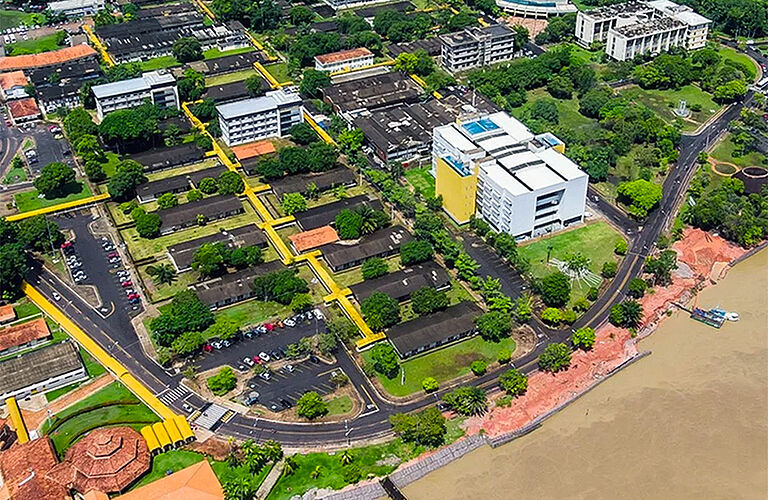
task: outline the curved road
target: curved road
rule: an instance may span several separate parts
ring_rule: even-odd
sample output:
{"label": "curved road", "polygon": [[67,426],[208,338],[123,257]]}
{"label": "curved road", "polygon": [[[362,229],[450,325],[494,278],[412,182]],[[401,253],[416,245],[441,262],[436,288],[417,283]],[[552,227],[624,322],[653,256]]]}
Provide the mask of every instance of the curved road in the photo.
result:
{"label": "curved road", "polygon": [[[698,135],[682,137],[678,162],[665,179],[662,202],[641,227],[613,207],[605,207],[600,199],[597,203],[607,216],[625,230],[631,229],[634,236],[627,255],[608,289],[572,328],[601,326],[607,319],[611,305],[623,299],[628,281],[641,273],[644,261],[651,251],[655,242],[669,222],[684,194],[688,183],[697,166],[696,161],[698,153],[707,148],[726,129],[729,122],[738,117],[744,103],[740,102],[732,105]],[[403,405],[395,405],[381,398],[346,351],[338,352],[339,362],[354,384],[372,405],[364,414],[346,423],[285,423],[238,415],[220,427],[216,432],[240,438],[252,438],[258,440],[275,439],[287,446],[300,446],[326,444],[341,444],[390,434],[389,416],[395,413],[413,411],[436,403],[442,395],[442,391],[426,399]],[[45,269],[38,266],[30,270],[29,281],[51,300],[54,289],[63,296],[57,305],[132,372],[134,376],[156,394],[178,387],[182,376],[166,371],[145,355],[125,313],[119,309],[106,318],[87,305],[68,287]],[[514,363],[517,368],[527,372],[534,370],[536,359],[546,346],[546,342],[542,342],[531,352]],[[550,342],[567,342],[572,329],[552,330],[535,323],[531,326],[539,333],[544,333]],[[497,373],[490,373],[471,381],[475,385],[490,389],[496,385]],[[194,394],[185,401],[199,408],[207,403]],[[170,405],[178,412],[184,414],[178,399]],[[751,92],[744,100],[751,99]]]}

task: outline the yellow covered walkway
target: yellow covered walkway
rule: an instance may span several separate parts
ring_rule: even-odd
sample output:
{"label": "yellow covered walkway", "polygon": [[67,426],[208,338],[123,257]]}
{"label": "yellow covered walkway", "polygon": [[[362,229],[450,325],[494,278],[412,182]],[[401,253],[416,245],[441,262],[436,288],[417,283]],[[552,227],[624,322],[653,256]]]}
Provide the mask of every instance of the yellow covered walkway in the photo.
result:
{"label": "yellow covered walkway", "polygon": [[8,216],[5,220],[12,221],[16,221],[21,220],[39,215],[43,215],[84,206],[109,199],[111,195],[104,193],[82,199],[51,206],[25,212]]}

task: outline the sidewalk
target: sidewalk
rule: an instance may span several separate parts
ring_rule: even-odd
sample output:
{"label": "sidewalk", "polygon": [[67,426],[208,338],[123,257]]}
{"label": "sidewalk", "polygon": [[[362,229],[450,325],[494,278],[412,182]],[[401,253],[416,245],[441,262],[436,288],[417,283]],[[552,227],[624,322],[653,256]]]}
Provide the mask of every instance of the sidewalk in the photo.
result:
{"label": "sidewalk", "polygon": [[58,398],[51,403],[36,411],[22,409],[22,414],[28,429],[38,429],[43,422],[48,418],[48,413],[55,414],[85,398],[91,395],[115,380],[110,373],[105,373],[97,378]]}
{"label": "sidewalk", "polygon": [[282,473],[284,466],[284,460],[282,460],[273,467],[256,492],[254,498],[258,500],[265,499],[282,475]]}

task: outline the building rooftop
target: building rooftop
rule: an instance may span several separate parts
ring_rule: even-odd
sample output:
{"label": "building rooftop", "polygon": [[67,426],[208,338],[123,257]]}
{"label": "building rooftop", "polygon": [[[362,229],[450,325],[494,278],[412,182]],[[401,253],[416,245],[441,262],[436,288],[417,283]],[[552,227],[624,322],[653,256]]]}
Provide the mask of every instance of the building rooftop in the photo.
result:
{"label": "building rooftop", "polygon": [[203,303],[207,305],[212,305],[222,301],[242,295],[251,293],[253,282],[256,277],[264,275],[286,268],[280,261],[271,261],[255,266],[194,285],[192,288]]}
{"label": "building rooftop", "polygon": [[0,363],[0,391],[9,392],[15,391],[60,375],[75,371],[83,366],[77,349],[71,342],[62,342],[57,344],[28,352]]}
{"label": "building rooftop", "polygon": [[160,179],[155,181],[145,182],[138,186],[136,190],[139,197],[145,198],[158,195],[166,192],[170,192],[178,190],[185,190],[189,188],[189,181],[186,175],[179,175]]}
{"label": "building rooftop", "polygon": [[14,71],[7,73],[0,74],[0,87],[4,90],[9,90],[15,87],[24,87],[29,83],[23,71]]}
{"label": "building rooftop", "polygon": [[153,149],[143,152],[130,155],[131,159],[143,165],[145,171],[159,170],[204,159],[205,151],[192,142],[177,145],[176,146]]}
{"label": "building rooftop", "polygon": [[305,251],[321,247],[321,246],[339,241],[339,237],[335,230],[330,226],[326,225],[296,234],[289,236],[290,241],[298,253],[304,253]]}
{"label": "building rooftop", "polygon": [[216,179],[222,173],[228,170],[220,164],[218,163],[214,166],[203,169],[187,173],[186,175],[192,183],[196,186],[198,186],[201,180],[205,178],[212,178]]}
{"label": "building rooftop", "polygon": [[48,337],[51,335],[44,317],[39,317],[35,319],[24,323],[20,323],[0,330],[0,351],[2,351]]}
{"label": "building rooftop", "polygon": [[280,90],[269,91],[263,96],[243,100],[220,105],[216,107],[220,116],[226,120],[250,115],[276,109],[281,106],[288,104],[301,104],[301,99],[298,93],[289,89],[278,89]]}
{"label": "building rooftop", "polygon": [[101,75],[101,68],[98,63],[94,58],[88,58],[69,61],[54,68],[43,68],[29,69],[25,71],[31,81],[37,86],[49,84],[49,76],[54,73],[62,80],[74,79],[79,81],[97,77]]}
{"label": "building rooftop", "polygon": [[394,326],[387,331],[387,337],[401,355],[435,344],[439,344],[452,337],[466,332],[475,328],[474,321],[483,311],[472,302],[463,302],[439,312],[417,318]]}
{"label": "building rooftop", "polygon": [[16,318],[16,314],[14,308],[12,304],[6,304],[1,306],[0,307],[0,323],[10,322]]}
{"label": "building rooftop", "polygon": [[365,47],[356,48],[315,56],[315,61],[324,64],[337,63],[365,57],[373,57],[373,53]]}
{"label": "building rooftop", "polygon": [[345,112],[367,109],[372,110],[403,102],[416,102],[424,90],[409,77],[400,72],[389,72],[378,75],[347,81],[323,89],[324,99]]}
{"label": "building rooftop", "polygon": [[637,0],[632,0],[627,2],[600,7],[593,9],[579,12],[580,14],[596,20],[604,20],[622,16],[630,16],[643,13],[646,13],[652,10],[650,6],[646,2]]}
{"label": "building rooftop", "polygon": [[168,254],[179,270],[184,270],[190,268],[194,254],[200,246],[206,243],[214,243],[219,242],[226,243],[229,247],[234,248],[253,246],[264,246],[267,242],[263,232],[256,224],[250,224],[240,227],[187,241],[168,247]]}
{"label": "building rooftop", "polygon": [[57,457],[50,440],[46,436],[22,444],[17,442],[0,455],[0,472],[10,500],[70,500],[70,496],[64,487],[46,477],[46,473],[58,463]]}
{"label": "building rooftop", "polygon": [[393,298],[400,301],[408,299],[411,293],[425,287],[431,287],[440,289],[450,285],[450,277],[443,267],[432,260],[422,264],[413,266],[350,286],[351,290],[357,301],[361,302],[377,291],[382,292]]}
{"label": "building rooftop", "polygon": [[163,477],[123,495],[119,496],[116,500],[176,500],[180,499],[189,500],[224,500],[224,493],[216,475],[207,460],[202,460],[196,464],[192,465],[172,474]]}
{"label": "building rooftop", "polygon": [[94,86],[92,90],[96,98],[100,99],[132,93],[147,91],[156,86],[174,84],[175,80],[171,73],[164,70],[143,73],[140,77]]}
{"label": "building rooftop", "polygon": [[239,81],[206,87],[205,92],[205,96],[218,104],[236,100],[242,100],[251,96],[244,79]]}
{"label": "building rooftop", "polygon": [[648,2],[648,5],[690,26],[699,26],[713,22],[705,17],[697,13],[689,6],[677,4],[669,0],[655,0]]}
{"label": "building rooftop", "polygon": [[649,35],[654,33],[666,31],[682,27],[685,25],[673,17],[663,17],[659,16],[652,19],[647,20],[612,28],[613,31],[625,37],[630,38]]}
{"label": "building rooftop", "polygon": [[36,116],[40,114],[40,111],[34,98],[26,98],[9,101],[7,104],[12,117],[17,119]]}
{"label": "building rooftop", "polygon": [[282,196],[287,193],[301,192],[305,192],[309,184],[314,183],[319,190],[322,191],[341,185],[347,186],[356,184],[357,178],[353,171],[344,167],[337,167],[325,172],[319,173],[308,173],[288,176],[271,182],[270,184],[274,193],[279,200],[282,200]]}
{"label": "building rooftop", "polygon": [[392,251],[398,250],[402,244],[412,239],[411,235],[401,226],[397,225],[382,229],[362,238],[356,243],[346,241],[324,245],[321,249],[326,262],[333,268],[338,268]]}
{"label": "building rooftop", "polygon": [[378,13],[386,11],[394,11],[402,13],[414,9],[414,5],[408,1],[398,1],[400,2],[389,3],[382,5],[378,5],[361,8],[354,11],[354,14],[364,18],[370,18],[375,17]]}
{"label": "building rooftop", "polygon": [[225,73],[239,70],[252,68],[255,62],[265,62],[260,52],[254,51],[245,53],[216,58],[205,61],[207,68],[207,73],[212,75],[221,73]]}
{"label": "building rooftop", "polygon": [[59,11],[70,10],[88,7],[103,3],[101,0],[60,0],[62,1],[50,2],[48,4],[48,8],[55,12]]}
{"label": "building rooftop", "polygon": [[403,43],[392,44],[388,47],[388,51],[391,56],[396,58],[401,53],[412,53],[417,50],[424,50],[431,56],[435,56],[440,55],[441,49],[441,45],[439,37],[433,37],[426,39]]}
{"label": "building rooftop", "polygon": [[73,445],[67,451],[65,460],[50,470],[47,475],[52,480],[69,489],[73,489],[81,493],[94,490],[110,493],[123,491],[150,468],[150,454],[146,441],[138,432],[129,427],[104,427],[92,431]]}
{"label": "building rooftop", "polygon": [[276,148],[269,140],[263,140],[232,147],[231,150],[239,161],[259,157],[264,155],[276,153]]}
{"label": "building rooftop", "polygon": [[238,210],[243,211],[242,201],[236,195],[216,195],[200,200],[181,204],[171,208],[159,211],[162,222],[162,227],[176,227],[188,224],[196,220],[198,215],[203,214],[207,219],[215,218],[221,214]]}
{"label": "building rooftop", "polygon": [[97,55],[96,51],[88,45],[80,44],[72,47],[68,47],[52,51],[29,55],[9,56],[0,58],[0,71],[4,72],[9,71],[23,69],[30,69],[61,64],[69,61]]}
{"label": "building rooftop", "polygon": [[383,206],[378,199],[370,197],[366,195],[361,195],[350,198],[346,198],[330,203],[314,207],[303,212],[295,214],[296,221],[301,228],[305,231],[333,224],[338,213],[345,209],[354,209],[358,207],[365,206],[369,207],[375,210],[383,210]]}

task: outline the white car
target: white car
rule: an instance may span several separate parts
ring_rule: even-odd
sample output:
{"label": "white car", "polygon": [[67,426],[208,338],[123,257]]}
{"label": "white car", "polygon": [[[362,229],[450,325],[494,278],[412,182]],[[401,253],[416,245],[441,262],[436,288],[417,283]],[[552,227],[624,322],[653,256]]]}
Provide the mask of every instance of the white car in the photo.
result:
{"label": "white car", "polygon": [[52,292],[52,295],[55,301],[60,301],[61,299],[61,295],[57,292],[53,291],[55,292]]}
{"label": "white car", "polygon": [[256,364],[255,363],[252,358],[245,356],[247,357],[243,358],[243,363],[244,363],[249,366],[252,367]]}
{"label": "white car", "polygon": [[265,362],[269,362],[271,358],[270,357],[266,352],[260,352],[259,355],[258,355],[261,360]]}

